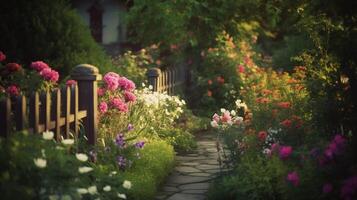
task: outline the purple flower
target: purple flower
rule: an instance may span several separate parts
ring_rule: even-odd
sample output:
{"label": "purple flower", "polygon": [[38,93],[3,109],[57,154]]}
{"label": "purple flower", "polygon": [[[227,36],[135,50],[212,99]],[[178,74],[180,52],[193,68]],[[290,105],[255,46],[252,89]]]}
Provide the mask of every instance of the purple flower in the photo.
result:
{"label": "purple flower", "polygon": [[130,131],[134,129],[134,126],[132,124],[128,124],[128,128],[127,126],[128,131]]}
{"label": "purple flower", "polygon": [[135,147],[139,149],[142,149],[144,147],[145,143],[145,141],[142,141],[135,143]]}
{"label": "purple flower", "polygon": [[323,187],[323,193],[326,194],[332,192],[333,188],[332,184],[328,183],[325,183]]}
{"label": "purple flower", "polygon": [[120,169],[125,169],[126,165],[126,158],[125,158],[122,156],[118,156],[117,159],[117,163]]}
{"label": "purple flower", "polygon": [[341,189],[341,198],[345,200],[351,200],[356,199],[357,195],[357,176],[354,176],[349,178],[345,180],[344,179],[343,185]]}
{"label": "purple flower", "polygon": [[125,144],[124,135],[120,133],[118,134],[117,135],[115,139],[115,144],[120,148],[124,148],[126,143]]}
{"label": "purple flower", "polygon": [[287,175],[287,176],[286,180],[291,183],[295,186],[298,186],[299,182],[299,177],[297,172],[295,171],[291,172]]}
{"label": "purple flower", "polygon": [[89,153],[89,156],[92,162],[96,162],[97,160],[97,153],[93,150],[92,149]]}

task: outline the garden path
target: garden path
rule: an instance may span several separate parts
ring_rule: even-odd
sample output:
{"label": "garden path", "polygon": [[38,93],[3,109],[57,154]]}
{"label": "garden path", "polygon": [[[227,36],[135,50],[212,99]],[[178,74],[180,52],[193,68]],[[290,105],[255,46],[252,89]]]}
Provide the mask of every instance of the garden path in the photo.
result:
{"label": "garden path", "polygon": [[214,136],[211,134],[206,134],[198,137],[197,140],[197,148],[194,152],[186,154],[178,155],[176,156],[176,160],[177,164],[173,172],[172,172],[156,197],[156,200],[202,200],[206,199],[206,194],[208,190],[211,181],[212,181],[219,175],[220,167],[217,158],[216,142]]}

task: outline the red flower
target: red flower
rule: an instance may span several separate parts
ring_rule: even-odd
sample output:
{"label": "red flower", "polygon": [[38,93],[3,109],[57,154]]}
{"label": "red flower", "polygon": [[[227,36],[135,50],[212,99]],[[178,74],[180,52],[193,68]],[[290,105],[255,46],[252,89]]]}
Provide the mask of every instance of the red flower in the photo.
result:
{"label": "red flower", "polygon": [[218,76],[216,79],[219,84],[224,84],[225,80],[224,79],[222,76]]}
{"label": "red flower", "polygon": [[261,141],[265,141],[265,140],[267,136],[267,132],[265,131],[261,131],[258,133],[258,137]]}
{"label": "red flower", "polygon": [[238,72],[240,73],[244,73],[245,71],[245,69],[243,65],[239,65],[238,68]]}
{"label": "red flower", "polygon": [[277,105],[278,107],[286,109],[291,107],[291,103],[289,102],[281,102],[277,103]]}
{"label": "red flower", "polygon": [[207,92],[207,96],[211,97],[212,95],[212,91],[208,90]]}
{"label": "red flower", "polygon": [[15,63],[9,63],[7,64],[6,65],[6,69],[10,72],[15,72],[21,70],[21,66],[19,64]]}
{"label": "red flower", "polygon": [[6,92],[10,95],[14,96],[18,96],[20,92],[19,93],[19,88],[15,85],[10,85],[6,90]]}
{"label": "red flower", "polygon": [[208,85],[212,85],[213,81],[211,80],[209,80],[207,81]]}
{"label": "red flower", "polygon": [[271,101],[267,98],[257,98],[256,101],[258,103],[266,104],[270,102]]}
{"label": "red flower", "polygon": [[6,59],[6,55],[1,51],[0,52],[0,62],[4,61]]}
{"label": "red flower", "polygon": [[292,123],[292,121],[288,119],[287,119],[283,121],[279,124],[283,125],[283,126],[288,128],[291,127]]}
{"label": "red flower", "polygon": [[54,83],[58,81],[59,77],[59,73],[57,71],[53,70],[50,68],[44,68],[40,73],[40,74],[45,80],[49,81],[54,82]]}

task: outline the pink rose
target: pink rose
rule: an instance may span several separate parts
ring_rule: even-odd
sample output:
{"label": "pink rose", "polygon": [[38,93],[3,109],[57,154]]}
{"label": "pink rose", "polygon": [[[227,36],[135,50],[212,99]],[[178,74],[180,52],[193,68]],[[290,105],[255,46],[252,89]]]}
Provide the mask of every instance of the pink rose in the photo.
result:
{"label": "pink rose", "polygon": [[6,55],[1,51],[0,52],[0,62],[4,61],[6,59]]}
{"label": "pink rose", "polygon": [[103,103],[102,101],[99,105],[99,109],[100,113],[104,114],[105,113],[108,111],[108,107],[107,103],[103,101]]}
{"label": "pink rose", "polygon": [[126,91],[124,93],[124,97],[126,102],[135,102],[136,101],[136,97],[133,93]]}
{"label": "pink rose", "polygon": [[120,77],[119,75],[113,72],[110,72],[106,74],[105,75],[103,79],[106,84],[107,88],[112,91],[115,91],[118,87],[118,81]]}
{"label": "pink rose", "polygon": [[127,112],[128,110],[128,108],[126,104],[119,98],[113,98],[111,101],[111,105],[115,108],[122,112]]}
{"label": "pink rose", "polygon": [[130,80],[125,77],[120,77],[118,81],[119,87],[121,87],[122,90],[129,91],[133,91],[136,87],[134,82]]}
{"label": "pink rose", "polygon": [[46,80],[51,82],[55,82],[54,83],[58,81],[59,77],[59,73],[57,71],[53,70],[50,68],[44,68],[40,73],[41,76]]}
{"label": "pink rose", "polygon": [[98,88],[97,91],[98,96],[103,96],[105,93],[106,92],[105,88]]}
{"label": "pink rose", "polygon": [[40,72],[44,69],[46,68],[50,68],[45,62],[41,61],[35,61],[37,62],[32,62],[30,66],[30,67],[34,69],[38,72]]}
{"label": "pink rose", "polygon": [[281,148],[280,146],[279,154],[281,159],[285,160],[286,159],[290,156],[293,150],[291,146],[282,146]]}
{"label": "pink rose", "polygon": [[15,85],[10,85],[6,90],[6,92],[10,95],[14,96],[18,96],[20,92],[18,87]]}
{"label": "pink rose", "polygon": [[76,85],[77,83],[77,81],[73,80],[67,80],[66,83],[67,87],[68,86]]}
{"label": "pink rose", "polygon": [[220,120],[220,119],[219,115],[215,113],[212,118],[212,119],[218,123]]}
{"label": "pink rose", "polygon": [[299,177],[297,172],[295,170],[294,172],[290,172],[287,176],[287,178],[286,178],[288,182],[292,183],[294,186],[298,186],[299,184]]}

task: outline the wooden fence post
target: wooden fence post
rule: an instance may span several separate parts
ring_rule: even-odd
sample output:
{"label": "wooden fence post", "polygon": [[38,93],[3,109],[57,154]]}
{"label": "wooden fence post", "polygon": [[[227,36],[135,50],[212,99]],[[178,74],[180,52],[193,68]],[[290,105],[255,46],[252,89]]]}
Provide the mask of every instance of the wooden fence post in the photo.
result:
{"label": "wooden fence post", "polygon": [[153,91],[158,91],[160,90],[159,85],[159,76],[161,72],[162,71],[158,68],[152,68],[147,71],[148,82],[150,86],[151,84],[153,87]]}
{"label": "wooden fence post", "polygon": [[87,117],[84,118],[83,123],[85,128],[85,132],[88,139],[89,144],[94,145],[96,141],[96,137],[98,125],[97,110],[98,105],[97,86],[97,81],[102,79],[97,68],[91,65],[87,64],[82,64],[77,66],[72,70],[71,74],[71,78],[77,81],[78,86],[79,108],[81,110],[87,110]]}

